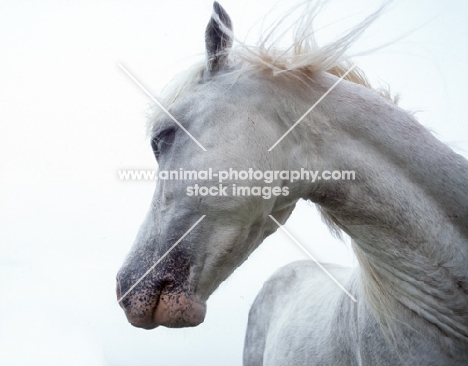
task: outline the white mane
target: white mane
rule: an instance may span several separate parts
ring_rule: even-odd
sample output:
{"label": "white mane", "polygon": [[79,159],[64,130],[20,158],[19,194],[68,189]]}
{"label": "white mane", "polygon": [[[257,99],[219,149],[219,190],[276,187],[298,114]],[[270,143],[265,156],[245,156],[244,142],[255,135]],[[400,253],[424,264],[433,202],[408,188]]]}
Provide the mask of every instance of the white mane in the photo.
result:
{"label": "white mane", "polygon": [[[335,41],[322,46],[318,44],[314,32],[314,23],[320,9],[325,5],[325,1],[307,0],[289,9],[287,13],[273,23],[253,46],[236,39],[233,48],[228,51],[228,59],[234,73],[241,74],[258,71],[271,71],[272,76],[282,75],[288,80],[310,80],[310,73],[322,71],[340,77],[351,67],[351,62],[345,55],[348,50],[364,32],[382,13],[389,3],[387,2],[377,10],[351,29],[343,36]],[[188,88],[202,80],[206,61],[204,59],[197,62],[190,68],[178,74],[163,90],[160,96],[161,103],[168,109]],[[372,89],[370,84],[363,71],[356,66],[344,79]],[[162,110],[156,106],[149,114],[148,133],[150,134]],[[281,47],[279,43],[285,43],[283,38],[288,34],[292,34],[291,46],[285,49]],[[375,89],[378,93],[387,98],[392,99],[388,89]],[[275,35],[286,24],[290,24],[279,36]],[[231,35],[231,30],[224,27],[223,31]],[[296,13],[300,13],[297,19],[292,19]],[[396,102],[397,98],[392,98]]]}

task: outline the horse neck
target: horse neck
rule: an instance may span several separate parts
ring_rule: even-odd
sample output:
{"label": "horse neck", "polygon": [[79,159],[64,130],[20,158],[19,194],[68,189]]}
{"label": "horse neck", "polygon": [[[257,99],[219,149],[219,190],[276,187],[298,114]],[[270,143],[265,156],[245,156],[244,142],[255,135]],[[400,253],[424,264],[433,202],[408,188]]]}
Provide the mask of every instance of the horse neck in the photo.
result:
{"label": "horse neck", "polygon": [[[309,142],[296,145],[300,148],[293,160],[312,170],[354,170],[356,175],[354,181],[319,181],[302,186],[303,196],[320,205],[327,218],[349,234],[355,243],[362,270],[361,278],[366,298],[376,307],[386,307],[390,314],[397,304],[403,305],[448,335],[468,343],[468,218],[468,162],[436,139],[410,115],[373,91],[343,80],[292,133],[291,140],[303,141],[304,135]],[[337,80],[326,73],[314,77],[314,87],[308,102],[304,102],[304,110]],[[297,95],[296,100],[306,100],[303,96]]]}

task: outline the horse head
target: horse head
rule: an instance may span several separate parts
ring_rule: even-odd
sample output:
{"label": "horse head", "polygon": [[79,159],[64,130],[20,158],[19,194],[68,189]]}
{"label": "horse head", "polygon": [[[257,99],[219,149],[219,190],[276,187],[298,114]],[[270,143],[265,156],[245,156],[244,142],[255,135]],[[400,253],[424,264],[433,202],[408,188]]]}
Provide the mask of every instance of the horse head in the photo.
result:
{"label": "horse head", "polygon": [[[287,166],[286,156],[280,147],[268,153],[268,147],[282,135],[279,126],[268,122],[277,118],[278,110],[268,105],[268,95],[274,94],[273,86],[264,85],[260,92],[257,81],[246,75],[240,79],[235,67],[228,58],[233,39],[231,20],[220,4],[214,3],[214,12],[205,32],[206,59],[197,72],[196,81],[186,85],[169,106],[167,113],[160,113],[152,125],[152,146],[160,171],[198,172],[196,179],[159,180],[145,221],[141,227],[133,246],[117,276],[117,295],[130,323],[135,326],[150,329],[158,326],[179,327],[195,326],[204,321],[207,300],[214,291],[253,251],[278,226],[267,216],[272,214],[283,223],[290,215],[298,198],[295,189],[278,176],[266,180],[244,179],[238,176],[217,176],[231,171],[280,170]],[[232,193],[240,186],[244,189],[256,188],[257,194],[245,195]],[[200,174],[211,170],[212,174]]]}

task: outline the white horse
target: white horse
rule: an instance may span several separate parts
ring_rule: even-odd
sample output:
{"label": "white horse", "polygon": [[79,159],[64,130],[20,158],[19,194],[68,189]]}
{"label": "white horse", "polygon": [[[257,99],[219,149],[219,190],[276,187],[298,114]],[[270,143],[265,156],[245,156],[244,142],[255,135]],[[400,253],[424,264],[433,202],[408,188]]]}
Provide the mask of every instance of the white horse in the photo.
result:
{"label": "white horse", "polygon": [[[330,272],[358,302],[353,300],[338,287],[312,262],[294,263],[280,270],[264,286],[250,312],[244,355],[244,365],[468,365],[468,162],[439,141],[409,114],[369,87],[362,74],[353,70],[339,83],[347,68],[342,54],[379,13],[374,14],[341,39],[325,47],[317,48],[310,29],[314,9],[297,23],[296,39],[288,53],[262,43],[256,48],[241,45],[232,49],[233,37],[231,22],[226,12],[215,2],[213,15],[205,34],[207,58],[174,82],[161,102],[169,110],[157,112],[151,124],[152,144],[161,171],[246,171],[251,168],[255,171],[356,171],[355,180],[291,180],[278,175],[269,181],[247,180],[232,176],[227,181],[227,192],[240,185],[252,190],[279,187],[281,193],[267,198],[257,195],[232,195],[188,194],[195,183],[200,187],[223,189],[215,176],[197,176],[197,180],[162,180],[158,182],[151,207],[132,249],[117,276],[117,295],[130,323],[142,328],[196,326],[204,320],[207,298],[278,226],[269,215],[283,224],[300,198],[317,203],[330,227],[342,230],[352,238],[360,266],[357,271],[328,265]],[[285,132],[315,103],[314,108],[284,137]]]}

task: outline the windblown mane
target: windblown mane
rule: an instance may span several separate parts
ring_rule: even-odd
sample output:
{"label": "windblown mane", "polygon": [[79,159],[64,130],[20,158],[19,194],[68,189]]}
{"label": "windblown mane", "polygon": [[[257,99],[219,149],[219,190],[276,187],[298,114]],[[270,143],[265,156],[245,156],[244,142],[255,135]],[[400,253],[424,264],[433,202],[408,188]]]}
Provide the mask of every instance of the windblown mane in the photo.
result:
{"label": "windblown mane", "polygon": [[[266,70],[271,72],[273,76],[280,75],[297,80],[308,81],[310,73],[321,71],[340,77],[345,74],[352,64],[345,54],[348,50],[363,33],[381,14],[388,3],[386,3],[334,42],[319,47],[314,31],[314,24],[317,16],[324,5],[326,1],[314,0],[306,0],[293,7],[284,15],[272,24],[268,31],[261,35],[255,45],[249,45],[235,38],[235,43],[232,49],[228,50],[229,63],[237,73]],[[160,96],[161,104],[168,108],[189,88],[202,80],[205,66],[205,60],[200,60],[190,68],[178,74],[163,90]],[[368,88],[373,89],[364,73],[357,66],[345,76],[346,80],[362,85]],[[157,105],[149,114],[148,132],[151,133],[155,123],[162,111]],[[290,46],[286,48],[281,47],[280,43],[285,43],[284,39],[286,34],[292,34],[293,40],[289,42]],[[384,89],[374,89],[384,97],[392,99],[388,90]],[[275,34],[289,24],[279,37]],[[223,31],[229,34],[233,33],[222,25]],[[296,13],[300,13],[297,20],[293,18]]]}

